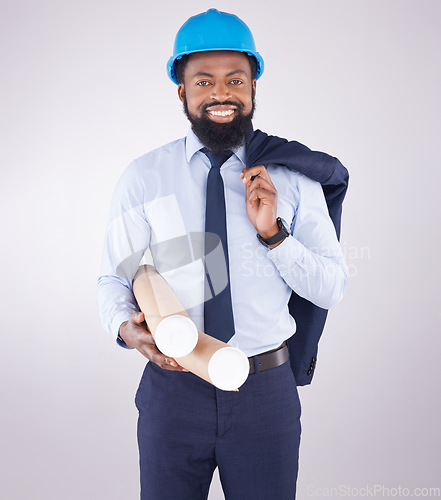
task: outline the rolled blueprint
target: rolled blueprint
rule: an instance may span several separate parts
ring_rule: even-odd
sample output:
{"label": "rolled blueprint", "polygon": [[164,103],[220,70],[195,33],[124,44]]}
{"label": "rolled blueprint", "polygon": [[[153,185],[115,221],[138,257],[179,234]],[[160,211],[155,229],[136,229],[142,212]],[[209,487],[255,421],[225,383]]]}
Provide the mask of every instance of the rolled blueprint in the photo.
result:
{"label": "rolled blueprint", "polygon": [[142,312],[144,312],[149,329],[153,336],[158,349],[164,354],[173,358],[187,356],[195,347],[198,340],[198,330],[167,283],[152,266],[142,265],[138,270],[133,281],[133,292]]}
{"label": "rolled blueprint", "polygon": [[[249,360],[242,351],[204,333],[199,331],[189,317],[167,282],[157,272],[152,266],[142,265],[138,270],[133,281],[133,292],[140,308],[145,315],[147,324],[154,338],[159,350],[166,355],[174,358],[181,366],[222,390],[231,391],[236,390],[246,381],[249,371]],[[196,332],[196,343],[192,339],[190,331]],[[188,350],[193,343],[193,348]],[[189,322],[194,326],[193,330]]]}

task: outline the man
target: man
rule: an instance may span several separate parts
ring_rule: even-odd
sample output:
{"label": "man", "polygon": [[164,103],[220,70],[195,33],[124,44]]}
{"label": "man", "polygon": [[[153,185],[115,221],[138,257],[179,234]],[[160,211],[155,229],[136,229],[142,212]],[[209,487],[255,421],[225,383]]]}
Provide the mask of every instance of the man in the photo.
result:
{"label": "man", "polygon": [[[295,335],[296,324],[287,307],[292,292],[326,310],[341,300],[347,283],[347,270],[320,184],[295,171],[273,163],[246,165],[259,136],[251,130],[257,80],[263,72],[263,62],[248,28],[238,17],[212,9],[188,20],[177,34],[173,56],[168,63],[169,76],[178,86],[178,94],[192,127],[186,137],[154,150],[131,163],[122,176],[114,194],[98,292],[99,305],[104,324],[121,345],[136,349],[151,362],[147,364],[136,396],[142,499],[206,500],[214,468],[218,467],[226,499],[295,499],[300,433],[300,403],[285,341]],[[181,300],[199,329],[243,350],[250,359],[250,375],[238,392],[224,392],[183,369],[176,361],[159,352],[133,296],[131,284],[143,254],[149,249],[155,266]],[[220,246],[222,258],[212,249]]]}

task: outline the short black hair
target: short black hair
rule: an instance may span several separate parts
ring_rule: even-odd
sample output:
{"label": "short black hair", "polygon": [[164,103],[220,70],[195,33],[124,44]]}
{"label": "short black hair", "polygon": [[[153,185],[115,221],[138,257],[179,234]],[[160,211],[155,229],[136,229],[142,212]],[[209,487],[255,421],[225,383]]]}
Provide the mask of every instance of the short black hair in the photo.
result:
{"label": "short black hair", "polygon": [[[189,59],[189,55],[185,55],[176,60],[174,64],[174,69],[176,77],[179,83],[183,83],[184,76],[184,72]],[[251,78],[254,79],[256,78],[257,70],[257,59],[253,56],[247,55],[249,62],[251,70]]]}

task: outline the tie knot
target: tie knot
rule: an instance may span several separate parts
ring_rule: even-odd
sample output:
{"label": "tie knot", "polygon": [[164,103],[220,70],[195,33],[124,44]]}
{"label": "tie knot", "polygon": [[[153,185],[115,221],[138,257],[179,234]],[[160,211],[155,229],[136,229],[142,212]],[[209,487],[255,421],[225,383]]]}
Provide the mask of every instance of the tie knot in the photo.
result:
{"label": "tie knot", "polygon": [[214,153],[210,151],[206,148],[203,148],[201,151],[207,156],[210,161],[212,167],[216,168],[220,168],[225,161],[233,154],[232,151],[228,150],[223,151],[219,153]]}

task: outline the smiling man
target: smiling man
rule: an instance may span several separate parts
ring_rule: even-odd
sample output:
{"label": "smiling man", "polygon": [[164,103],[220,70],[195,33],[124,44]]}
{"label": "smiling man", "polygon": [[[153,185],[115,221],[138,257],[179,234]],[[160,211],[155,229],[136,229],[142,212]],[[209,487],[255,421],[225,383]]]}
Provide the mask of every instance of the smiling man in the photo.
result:
{"label": "smiling man", "polygon": [[[269,499],[295,499],[300,437],[300,404],[296,387],[310,382],[315,365],[318,339],[323,327],[327,309],[341,300],[347,284],[347,269],[338,241],[341,206],[347,184],[347,172],[337,159],[312,151],[302,145],[252,130],[257,80],[263,73],[263,59],[256,50],[250,30],[238,17],[212,9],[189,19],[178,32],[172,57],[166,66],[191,125],[187,136],[157,149],[132,162],[121,177],[114,194],[98,286],[98,300],[103,323],[121,346],[136,349],[149,360],[136,395],[142,500],[206,500],[214,469],[218,467],[226,500]],[[141,259],[148,248],[155,266],[181,300],[198,329],[243,350],[249,358],[250,374],[238,392],[224,392],[183,369],[175,360],[160,353],[132,293],[132,281]],[[213,248],[221,248],[214,258]]]}

